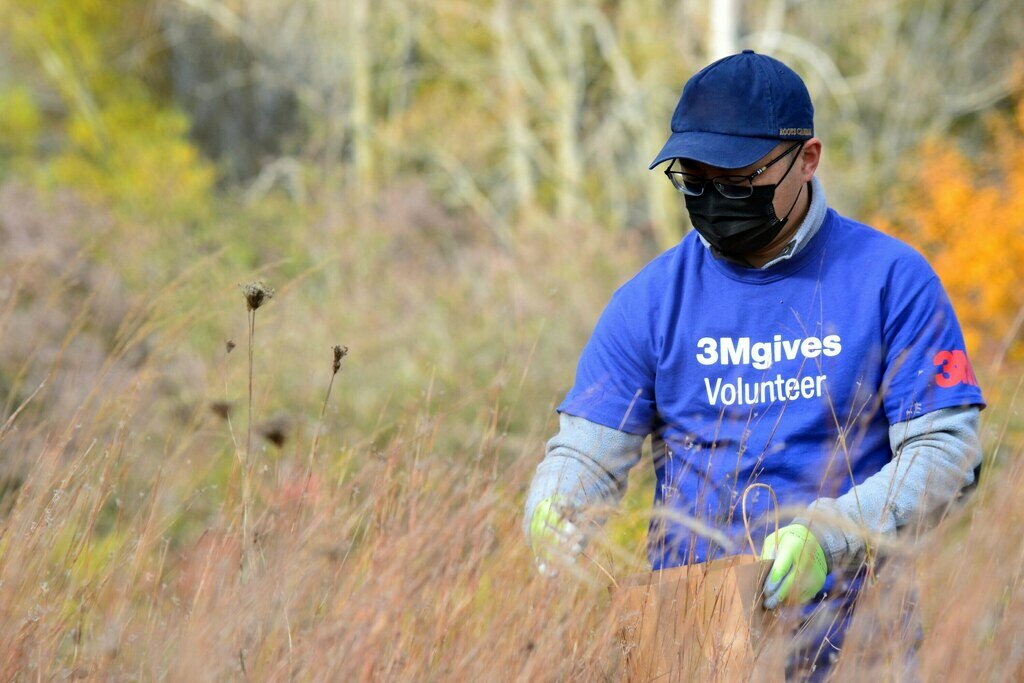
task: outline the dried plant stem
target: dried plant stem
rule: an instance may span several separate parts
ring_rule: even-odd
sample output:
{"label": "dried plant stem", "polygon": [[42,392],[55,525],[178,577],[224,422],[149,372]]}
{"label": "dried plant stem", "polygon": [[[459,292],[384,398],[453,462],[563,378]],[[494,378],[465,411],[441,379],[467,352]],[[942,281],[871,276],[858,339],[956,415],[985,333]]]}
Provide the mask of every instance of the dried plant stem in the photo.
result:
{"label": "dried plant stem", "polygon": [[43,388],[47,382],[45,378],[27,398],[26,398],[0,427],[0,441],[10,429],[14,422],[22,411],[35,397]]}
{"label": "dried plant stem", "polygon": [[332,374],[322,405],[316,426],[309,456],[307,476],[307,486],[311,473],[313,464],[318,448],[323,421],[333,385],[333,382],[336,375]]}
{"label": "dried plant stem", "polygon": [[[275,289],[261,280],[257,280],[241,286],[247,307],[249,327],[248,334],[248,419],[245,460],[242,464],[242,513],[240,554],[239,563],[243,580],[253,575],[255,567],[254,540],[251,536],[252,497],[253,457],[251,446],[253,425],[253,399],[255,316],[257,310],[274,297]],[[232,348],[229,342],[228,351]]]}
{"label": "dried plant stem", "polygon": [[243,571],[247,570],[251,574],[253,568],[250,533],[251,501],[252,456],[251,445],[253,421],[252,415],[253,405],[253,382],[255,321],[256,309],[248,310],[249,325],[248,338],[248,418],[245,461],[242,467],[242,536],[241,540]]}
{"label": "dried plant stem", "polygon": [[332,389],[334,380],[340,369],[342,360],[348,352],[348,348],[337,345],[333,347],[333,360],[331,377],[328,385],[315,428],[308,461],[305,484],[301,495],[304,497],[308,492],[309,487],[312,475],[312,470],[319,444],[320,436],[324,418]]}

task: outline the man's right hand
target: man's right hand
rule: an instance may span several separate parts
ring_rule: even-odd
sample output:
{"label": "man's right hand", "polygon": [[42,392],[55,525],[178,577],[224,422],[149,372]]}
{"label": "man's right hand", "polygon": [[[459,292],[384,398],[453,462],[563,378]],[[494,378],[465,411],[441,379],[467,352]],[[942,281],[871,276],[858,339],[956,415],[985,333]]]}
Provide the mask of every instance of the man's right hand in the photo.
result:
{"label": "man's right hand", "polygon": [[534,555],[537,568],[540,574],[547,577],[557,576],[559,567],[574,564],[586,545],[586,539],[572,520],[576,512],[575,508],[564,496],[556,494],[541,501],[534,510],[530,527],[530,542]]}

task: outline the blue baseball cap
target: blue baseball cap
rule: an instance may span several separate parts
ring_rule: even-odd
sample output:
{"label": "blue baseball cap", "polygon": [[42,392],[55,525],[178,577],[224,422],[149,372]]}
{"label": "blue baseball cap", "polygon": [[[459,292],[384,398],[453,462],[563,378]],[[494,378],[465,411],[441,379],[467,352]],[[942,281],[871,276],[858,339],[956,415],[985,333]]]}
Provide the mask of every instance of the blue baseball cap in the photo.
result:
{"label": "blue baseball cap", "polygon": [[766,155],[782,140],[806,140],[813,137],[813,107],[805,84],[794,71],[777,59],[748,50],[717,60],[692,76],[685,85],[671,121],[672,134],[649,168],[678,156],[721,168],[736,169],[748,166]]}

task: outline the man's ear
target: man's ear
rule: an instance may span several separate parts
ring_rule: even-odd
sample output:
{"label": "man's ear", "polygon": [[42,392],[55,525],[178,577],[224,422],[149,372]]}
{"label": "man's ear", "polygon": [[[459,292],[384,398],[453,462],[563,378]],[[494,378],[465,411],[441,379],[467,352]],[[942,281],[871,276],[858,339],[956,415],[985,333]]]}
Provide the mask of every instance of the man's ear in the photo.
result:
{"label": "man's ear", "polygon": [[801,177],[803,182],[807,182],[811,180],[820,162],[822,150],[822,142],[818,137],[813,137],[805,142],[801,150],[801,157],[798,164]]}

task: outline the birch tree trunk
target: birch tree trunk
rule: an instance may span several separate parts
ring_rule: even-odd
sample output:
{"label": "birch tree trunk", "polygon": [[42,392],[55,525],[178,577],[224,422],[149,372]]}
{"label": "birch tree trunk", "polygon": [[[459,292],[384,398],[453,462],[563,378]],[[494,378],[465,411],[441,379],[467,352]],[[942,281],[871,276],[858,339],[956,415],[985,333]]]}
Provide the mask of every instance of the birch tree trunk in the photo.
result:
{"label": "birch tree trunk", "polygon": [[505,122],[505,160],[512,183],[512,213],[534,202],[534,176],[530,161],[530,134],[526,106],[522,84],[520,80],[518,63],[521,58],[514,37],[513,17],[509,9],[509,0],[498,0],[492,16],[492,26],[498,41],[498,66],[502,91],[501,114]]}
{"label": "birch tree trunk", "polygon": [[708,47],[708,62],[713,61],[737,52],[738,38],[739,0],[708,0],[710,20]]}
{"label": "birch tree trunk", "polygon": [[558,168],[556,214],[560,220],[576,219],[580,218],[579,198],[582,182],[583,167],[580,146],[580,111],[583,100],[585,68],[581,36],[581,26],[577,15],[576,4],[567,0],[558,0],[554,18],[559,25],[558,34],[561,39],[560,51],[562,55],[561,72],[553,86],[557,102],[555,155]]}
{"label": "birch tree trunk", "polygon": [[369,25],[369,0],[351,0],[350,43],[349,62],[351,66],[352,96],[350,114],[354,171],[354,179],[363,191],[369,191],[372,184],[373,167],[371,126],[372,108],[370,87],[371,65],[368,41]]}

